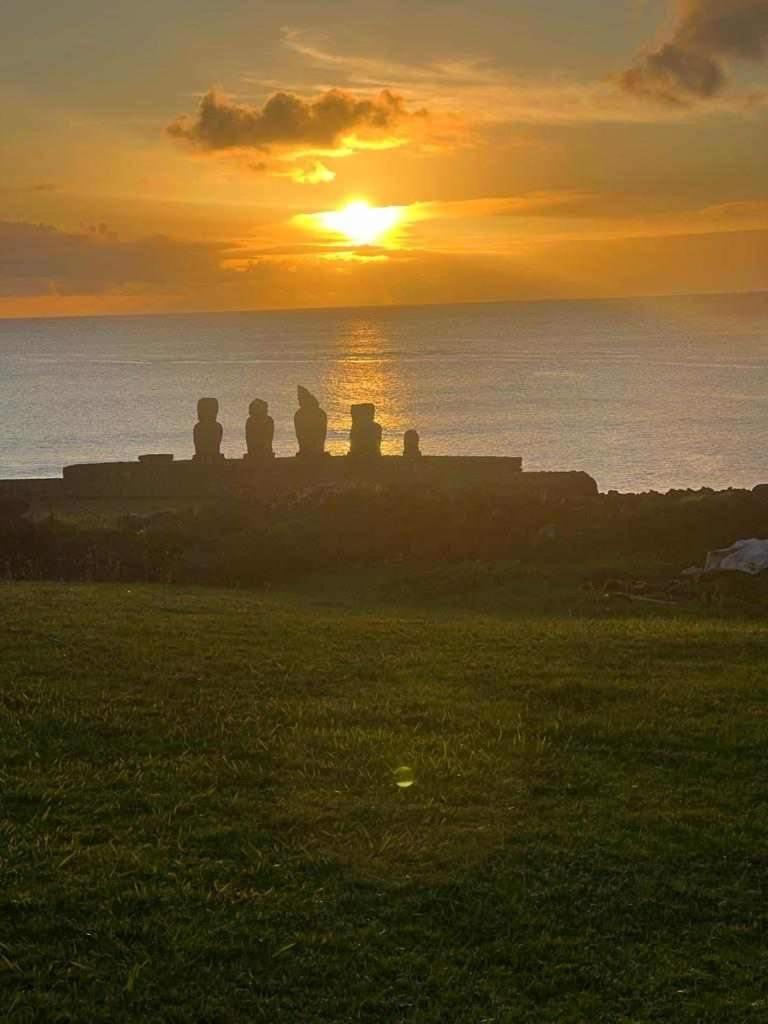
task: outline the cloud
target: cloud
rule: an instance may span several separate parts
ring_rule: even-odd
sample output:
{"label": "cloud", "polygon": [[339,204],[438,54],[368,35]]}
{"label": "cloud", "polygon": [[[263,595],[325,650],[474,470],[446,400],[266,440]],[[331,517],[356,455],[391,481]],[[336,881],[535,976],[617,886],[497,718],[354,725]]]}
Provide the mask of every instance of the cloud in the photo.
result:
{"label": "cloud", "polygon": [[[398,207],[398,222],[382,245],[362,249],[353,242],[339,242],[338,233],[327,223],[332,210],[294,215],[280,245],[254,239],[247,240],[227,264],[242,266],[250,259],[278,256],[318,256],[324,254],[339,258],[346,252],[387,253],[392,257],[428,251],[469,255],[517,252],[534,243],[577,241],[609,241],[634,238],[727,233],[737,230],[763,230],[768,228],[768,201],[762,198],[734,201],[703,207],[684,200],[675,203],[658,196],[640,193],[563,190],[542,190],[510,196],[492,196],[455,200],[422,200]],[[464,222],[458,232],[455,221]]]}
{"label": "cloud", "polygon": [[581,216],[586,208],[592,214],[594,207],[603,201],[602,196],[569,190],[565,191],[539,191],[515,196],[481,197],[463,200],[435,201],[423,201],[412,204],[409,208],[411,220],[451,219],[456,218],[499,217],[562,216],[575,213]]}
{"label": "cloud", "polygon": [[723,203],[708,207],[701,211],[701,216],[718,222],[729,223],[745,223],[750,226],[755,226],[764,228],[768,227],[768,199],[755,199],[751,200],[740,200]]}
{"label": "cloud", "polygon": [[377,248],[314,251],[308,247],[275,246],[271,251],[250,252],[243,246],[237,270],[223,267],[234,247],[155,238],[121,243],[97,234],[69,234],[50,227],[7,222],[0,225],[0,315],[25,316],[120,312],[147,312],[349,305],[351,295],[359,305],[472,301],[684,292],[768,289],[768,231],[742,229],[664,237],[534,240],[507,252],[449,252],[426,249],[388,250]]}
{"label": "cloud", "polygon": [[373,97],[359,96],[347,90],[333,88],[307,100],[293,92],[275,91],[261,107],[239,104],[212,89],[202,99],[197,113],[193,118],[181,117],[168,126],[168,133],[204,151],[215,152],[238,149],[253,149],[266,153],[276,150],[332,150],[350,148],[350,139],[359,138],[363,141],[387,138],[410,123],[426,120],[429,116],[426,110],[408,111],[403,98],[385,88]]}
{"label": "cloud", "polygon": [[211,281],[222,275],[221,262],[228,247],[218,244],[180,241],[161,236],[122,242],[102,224],[85,233],[68,233],[46,225],[17,222],[0,222],[0,296],[73,295],[118,293],[127,290],[177,289]]}
{"label": "cloud", "polygon": [[305,33],[295,29],[285,28],[282,33],[283,44],[316,67],[336,72],[359,88],[394,88],[411,90],[420,86],[431,86],[437,83],[444,87],[499,83],[502,73],[485,59],[460,57],[444,60],[431,61],[421,64],[410,64],[384,59],[354,55],[333,53],[310,41]]}
{"label": "cloud", "polygon": [[[630,94],[641,92],[640,67],[627,72],[626,81],[608,77],[598,81],[579,82],[559,73],[533,78],[517,76],[486,59],[470,55],[458,55],[444,59],[410,64],[354,54],[338,54],[296,29],[283,30],[283,44],[336,83],[355,90],[378,89],[385,83],[392,91],[428,108],[434,126],[444,117],[449,128],[451,116],[456,122],[453,144],[477,140],[477,130],[495,124],[657,123],[678,121],[691,115],[692,110],[679,102],[639,105]],[[718,88],[708,61],[669,52],[650,64],[678,66],[678,75],[686,77],[694,84]],[[693,110],[702,114],[718,112],[733,113],[765,106],[767,97],[758,93],[747,98],[719,96]],[[262,84],[253,76],[246,76],[246,82]],[[474,139],[470,133],[469,125],[475,129]]]}
{"label": "cloud", "polygon": [[686,0],[683,9],[683,17],[676,34],[681,43],[714,53],[745,59],[762,60],[768,53],[768,0]]}
{"label": "cloud", "polygon": [[678,17],[670,39],[657,48],[641,56],[620,78],[621,85],[627,92],[671,105],[684,105],[696,100],[709,100],[719,95],[727,84],[727,63],[731,59],[761,62],[768,56],[768,0],[681,0]]}
{"label": "cloud", "polygon": [[226,286],[231,309],[239,304],[265,307],[292,304],[304,306],[347,306],[352,295],[356,304],[408,304],[519,299],[712,291],[714,280],[719,291],[768,289],[768,231],[738,231],[707,234],[583,241],[578,239],[527,244],[514,253],[469,253],[371,248],[295,257],[255,259]]}
{"label": "cloud", "polygon": [[[309,99],[294,92],[282,90],[274,92],[262,106],[242,104],[213,89],[204,94],[196,115],[180,117],[167,126],[167,133],[202,154],[239,158],[249,169],[289,179],[299,184],[316,185],[333,181],[337,175],[318,160],[348,157],[360,151],[395,149],[412,143],[441,147],[455,145],[462,130],[456,120],[445,117],[435,119],[425,108],[409,109],[405,98],[387,87],[369,95],[342,88],[327,88]],[[306,162],[301,166],[290,166],[301,160]]]}
{"label": "cloud", "polygon": [[315,161],[309,168],[296,168],[282,173],[293,181],[300,184],[323,184],[333,182],[336,177],[336,173],[332,171],[321,162]]}
{"label": "cloud", "polygon": [[725,75],[718,61],[706,55],[670,43],[645,56],[639,64],[627,70],[622,76],[621,81],[624,88],[629,92],[675,104],[685,102],[689,97],[711,98],[721,91],[725,83]]}

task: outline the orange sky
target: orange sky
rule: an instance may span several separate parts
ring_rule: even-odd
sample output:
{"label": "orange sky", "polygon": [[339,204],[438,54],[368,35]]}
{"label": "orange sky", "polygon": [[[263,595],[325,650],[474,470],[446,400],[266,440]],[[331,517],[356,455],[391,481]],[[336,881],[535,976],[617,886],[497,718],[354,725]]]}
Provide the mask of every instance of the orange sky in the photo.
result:
{"label": "orange sky", "polygon": [[[768,0],[604,0],[491,1],[479,7],[433,0],[377,5],[349,0],[270,3],[142,0],[110,10],[92,0],[71,0],[58,11],[33,0],[7,15],[0,47],[6,105],[0,173],[0,316],[378,304],[766,289],[768,285],[768,73]],[[340,231],[326,215],[356,200],[398,210],[397,222],[381,235]]]}

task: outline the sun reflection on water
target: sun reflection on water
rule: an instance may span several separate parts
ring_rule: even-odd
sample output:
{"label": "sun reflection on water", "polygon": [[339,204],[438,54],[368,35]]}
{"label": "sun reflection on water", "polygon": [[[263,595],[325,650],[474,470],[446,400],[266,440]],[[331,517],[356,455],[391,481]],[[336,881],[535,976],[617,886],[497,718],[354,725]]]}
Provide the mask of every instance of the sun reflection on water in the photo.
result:
{"label": "sun reflection on water", "polygon": [[398,373],[396,354],[392,352],[391,342],[381,325],[363,317],[350,321],[338,338],[337,353],[326,375],[323,391],[326,397],[329,420],[329,450],[336,454],[347,453],[350,424],[350,405],[361,402],[373,402],[376,407],[376,419],[383,427],[382,453],[387,454],[401,454],[403,432],[414,424],[407,421],[409,403],[404,380]]}

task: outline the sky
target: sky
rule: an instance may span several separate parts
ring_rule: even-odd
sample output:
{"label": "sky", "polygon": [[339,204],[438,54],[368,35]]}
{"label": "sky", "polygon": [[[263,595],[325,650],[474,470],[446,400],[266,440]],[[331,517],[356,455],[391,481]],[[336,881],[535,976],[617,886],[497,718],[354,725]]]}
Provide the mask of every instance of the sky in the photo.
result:
{"label": "sky", "polygon": [[671,294],[768,289],[768,0],[413,0],[383,4],[357,0],[136,0],[114,5],[78,0],[56,5],[27,0],[5,12],[0,45],[0,82],[3,92],[0,163],[0,316],[77,315]]}

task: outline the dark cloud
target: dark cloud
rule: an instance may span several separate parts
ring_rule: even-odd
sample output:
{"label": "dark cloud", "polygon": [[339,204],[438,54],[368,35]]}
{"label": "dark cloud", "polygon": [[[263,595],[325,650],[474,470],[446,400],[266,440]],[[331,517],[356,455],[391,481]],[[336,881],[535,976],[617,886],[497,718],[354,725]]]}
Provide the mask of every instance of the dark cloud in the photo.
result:
{"label": "dark cloud", "polygon": [[169,289],[210,282],[225,273],[220,268],[225,247],[201,243],[179,241],[160,236],[133,241],[120,241],[102,225],[86,233],[67,233],[49,226],[17,222],[0,222],[0,296],[27,296],[51,294],[105,294],[133,289]]}
{"label": "dark cloud", "polygon": [[720,92],[725,83],[725,76],[719,62],[711,57],[670,43],[645,56],[640,63],[629,69],[622,76],[622,84],[627,91],[671,103],[685,102],[689,97],[709,98]]}
{"label": "dark cloud", "polygon": [[678,38],[681,43],[715,54],[762,61],[768,52],[768,0],[690,0],[684,7],[684,14],[677,33]]}
{"label": "dark cloud", "polygon": [[312,99],[305,99],[293,93],[275,92],[262,107],[241,105],[214,91],[209,91],[203,98],[195,118],[180,118],[167,128],[172,136],[184,139],[205,150],[212,151],[240,148],[251,148],[266,152],[275,147],[337,147],[344,135],[357,131],[372,135],[385,135],[409,120],[428,117],[427,111],[407,112],[403,98],[385,89],[373,98],[361,98],[341,89],[332,89]]}
{"label": "dark cloud", "polygon": [[722,91],[727,81],[726,64],[729,59],[763,61],[768,55],[768,0],[683,0],[678,20],[670,40],[655,50],[644,55],[621,76],[621,84],[628,92],[674,104],[684,104],[692,100],[712,98]]}

